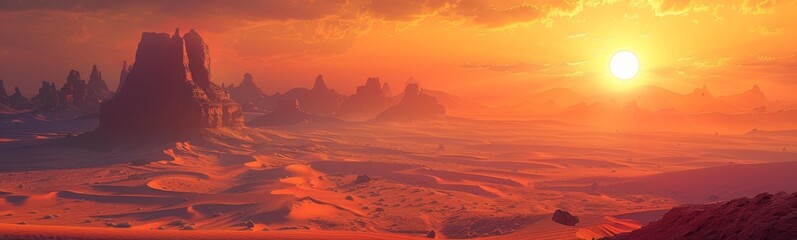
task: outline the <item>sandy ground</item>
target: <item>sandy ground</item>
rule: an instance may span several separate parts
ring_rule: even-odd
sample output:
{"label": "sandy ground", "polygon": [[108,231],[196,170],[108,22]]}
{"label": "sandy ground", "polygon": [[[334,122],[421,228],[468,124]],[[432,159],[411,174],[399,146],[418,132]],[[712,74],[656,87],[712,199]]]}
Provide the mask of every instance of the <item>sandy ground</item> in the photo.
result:
{"label": "sandy ground", "polygon": [[[211,130],[205,136],[175,143],[160,143],[101,152],[64,147],[59,139],[66,134],[92,130],[97,120],[41,123],[3,123],[0,146],[0,238],[32,239],[59,236],[80,239],[273,239],[381,239],[424,238],[430,230],[439,238],[541,239],[587,239],[630,231],[661,217],[666,210],[678,204],[711,202],[767,192],[797,191],[797,135],[792,132],[763,132],[735,135],[688,133],[608,131],[551,121],[480,121],[451,118],[426,122],[398,123],[307,123],[291,126],[246,129],[242,132]],[[582,222],[572,228],[551,221],[551,213],[560,208],[580,217]],[[366,174],[373,179],[367,183],[355,183],[356,176]]]}

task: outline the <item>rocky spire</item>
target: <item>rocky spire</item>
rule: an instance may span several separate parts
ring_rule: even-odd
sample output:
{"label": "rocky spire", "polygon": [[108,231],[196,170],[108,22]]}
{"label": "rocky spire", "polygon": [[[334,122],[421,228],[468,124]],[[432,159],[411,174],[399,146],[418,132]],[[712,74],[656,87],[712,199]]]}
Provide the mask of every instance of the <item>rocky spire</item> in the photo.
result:
{"label": "rocky spire", "polygon": [[116,92],[120,92],[119,91],[124,83],[125,83],[125,79],[126,79],[132,67],[127,65],[127,61],[123,61],[123,65],[120,73],[119,84],[118,84]]}
{"label": "rocky spire", "polygon": [[[212,80],[210,69],[210,59],[208,47],[200,35],[192,28],[184,37],[186,51],[189,62],[189,67],[192,79],[196,84],[203,88],[207,88]],[[179,29],[177,29],[175,34],[179,34]]]}
{"label": "rocky spire", "polygon": [[393,96],[392,90],[389,84],[390,83],[384,82],[382,86],[382,90],[385,95],[389,97]]}
{"label": "rocky spire", "polygon": [[0,79],[0,103],[4,103],[3,104],[7,103],[8,96],[2,79]]}
{"label": "rocky spire", "polygon": [[15,87],[13,95],[9,96],[8,101],[8,105],[15,109],[21,110],[30,108],[30,101],[22,95],[21,91],[20,91],[19,87]]}
{"label": "rocky spire", "polygon": [[82,105],[85,99],[87,92],[86,85],[87,85],[85,81],[81,79],[79,71],[75,70],[71,70],[68,75],[66,83],[62,87],[60,91],[59,100],[61,103],[68,104],[74,104],[78,106]]}
{"label": "rocky spire", "polygon": [[329,89],[324,80],[322,76],[322,75],[319,74],[316,78],[314,84],[314,85],[312,90],[317,91],[322,91],[326,92],[330,90]]}
{"label": "rocky spire", "polygon": [[105,91],[109,90],[109,89],[106,83],[102,78],[101,72],[99,71],[98,70],[96,65],[93,65],[92,71],[90,75],[90,79],[87,84],[87,88],[91,91],[92,90],[105,90]]}

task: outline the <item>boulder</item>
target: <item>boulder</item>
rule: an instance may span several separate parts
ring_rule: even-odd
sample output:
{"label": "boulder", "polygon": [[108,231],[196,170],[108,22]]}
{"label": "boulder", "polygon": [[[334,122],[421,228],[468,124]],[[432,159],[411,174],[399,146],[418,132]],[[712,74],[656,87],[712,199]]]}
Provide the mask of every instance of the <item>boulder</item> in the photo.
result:
{"label": "boulder", "polygon": [[552,220],[555,222],[565,225],[570,226],[575,226],[578,222],[579,224],[579,218],[576,216],[571,215],[569,212],[558,209],[553,215]]}

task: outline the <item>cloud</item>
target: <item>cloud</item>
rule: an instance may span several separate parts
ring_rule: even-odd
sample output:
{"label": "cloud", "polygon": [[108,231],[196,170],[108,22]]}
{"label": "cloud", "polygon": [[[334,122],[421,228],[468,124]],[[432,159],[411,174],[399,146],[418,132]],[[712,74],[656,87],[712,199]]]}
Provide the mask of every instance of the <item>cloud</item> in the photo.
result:
{"label": "cloud", "polygon": [[740,13],[747,14],[757,15],[758,14],[766,14],[773,13],[775,10],[776,0],[742,0],[739,10]]}
{"label": "cloud", "polygon": [[696,12],[707,11],[710,7],[701,0],[653,0],[641,1],[637,0],[635,4],[638,5],[644,5],[646,4],[651,7],[654,12],[655,16],[671,16],[686,15],[692,12]]}
{"label": "cloud", "polygon": [[552,66],[548,64],[530,64],[526,63],[504,64],[486,64],[478,65],[467,63],[460,66],[461,68],[470,69],[481,69],[499,72],[520,73],[531,73],[543,71],[550,68]]}

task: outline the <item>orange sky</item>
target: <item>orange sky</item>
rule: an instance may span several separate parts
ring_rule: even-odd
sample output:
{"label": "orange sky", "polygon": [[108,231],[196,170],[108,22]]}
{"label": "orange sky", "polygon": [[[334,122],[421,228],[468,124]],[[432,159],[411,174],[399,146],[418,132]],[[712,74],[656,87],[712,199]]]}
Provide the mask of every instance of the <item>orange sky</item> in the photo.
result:
{"label": "orange sky", "polygon": [[296,86],[311,86],[315,75],[323,74],[329,85],[341,92],[350,93],[369,76],[377,76],[399,88],[412,77],[424,87],[472,97],[521,95],[557,87],[569,87],[586,94],[595,94],[618,89],[618,84],[608,72],[608,60],[613,52],[630,49],[641,58],[642,70],[630,85],[653,84],[684,93],[705,84],[718,95],[744,91],[757,84],[773,99],[795,102],[797,98],[793,93],[797,88],[797,29],[797,0],[730,0],[726,1],[664,0],[481,1],[477,0],[315,1],[159,1],[1,1],[0,9],[0,79],[5,79],[7,88],[21,86],[26,96],[31,97],[42,80],[64,82],[69,69],[78,69],[86,79],[92,64],[98,64],[112,88],[117,85],[121,60],[132,61],[136,45],[143,31],[172,32],[175,27],[198,29],[210,46],[215,82],[238,83],[245,72],[251,72],[265,92],[283,91]]}

